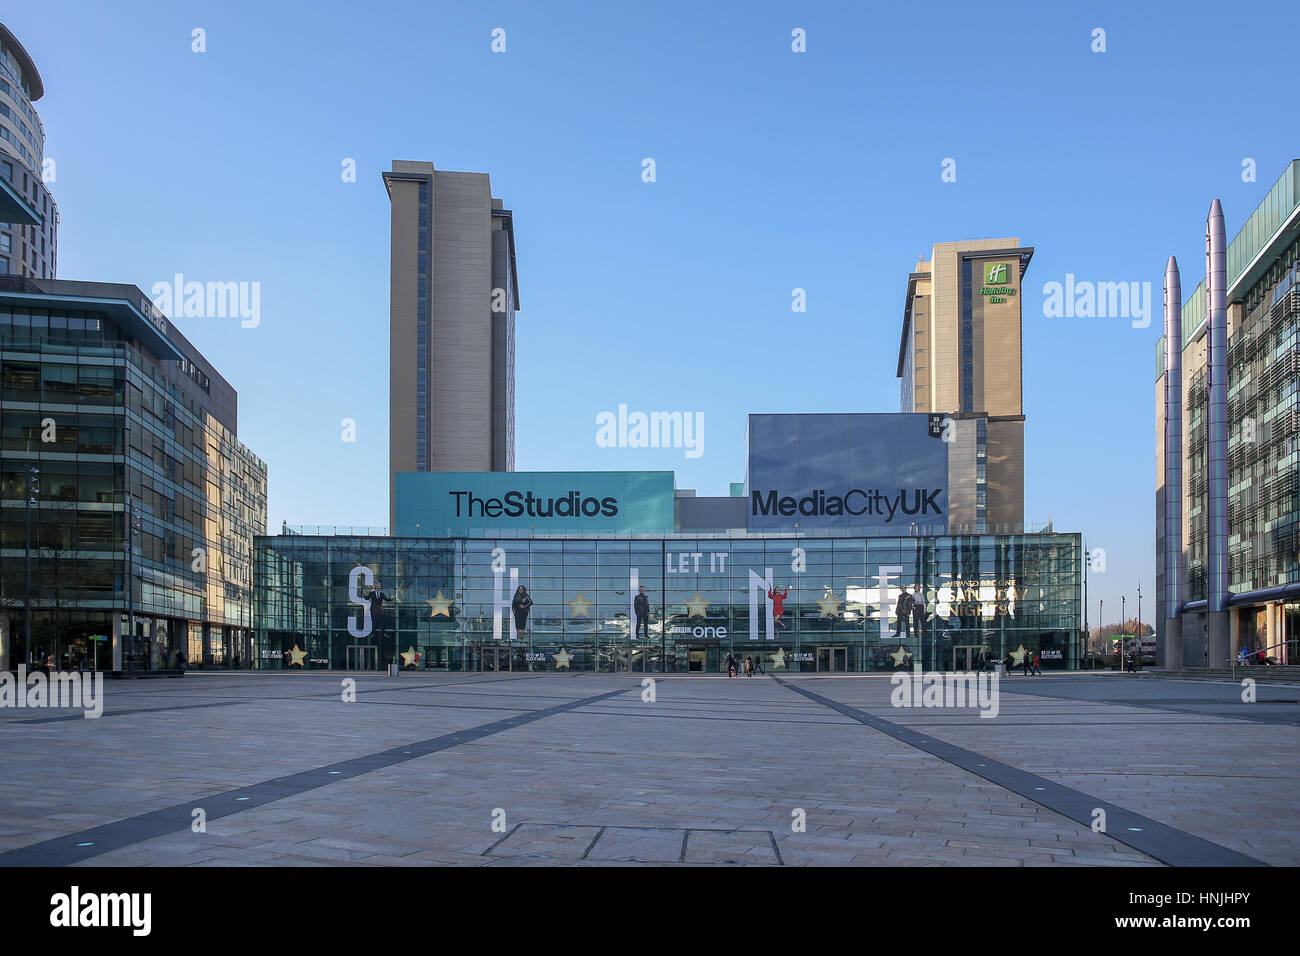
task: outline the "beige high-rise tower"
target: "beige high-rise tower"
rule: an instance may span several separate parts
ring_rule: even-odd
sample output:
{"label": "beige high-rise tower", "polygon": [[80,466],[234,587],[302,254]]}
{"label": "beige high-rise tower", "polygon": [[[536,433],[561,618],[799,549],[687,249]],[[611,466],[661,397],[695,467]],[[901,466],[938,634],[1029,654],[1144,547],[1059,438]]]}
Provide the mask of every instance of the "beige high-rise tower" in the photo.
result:
{"label": "beige high-rise tower", "polygon": [[1022,392],[1021,284],[1034,250],[1013,237],[934,244],[930,260],[918,262],[908,281],[897,375],[901,379],[900,410],[941,414],[956,419],[958,440],[949,459],[959,462],[968,457],[971,467],[953,468],[952,522],[991,533],[1024,529],[1024,416]]}
{"label": "beige high-rise tower", "polygon": [[390,300],[390,533],[416,534],[416,529],[394,529],[394,475],[401,472],[514,470],[514,361],[515,315],[519,302],[512,213],[492,193],[488,174],[436,170],[431,162],[395,161],[383,176],[391,207]]}

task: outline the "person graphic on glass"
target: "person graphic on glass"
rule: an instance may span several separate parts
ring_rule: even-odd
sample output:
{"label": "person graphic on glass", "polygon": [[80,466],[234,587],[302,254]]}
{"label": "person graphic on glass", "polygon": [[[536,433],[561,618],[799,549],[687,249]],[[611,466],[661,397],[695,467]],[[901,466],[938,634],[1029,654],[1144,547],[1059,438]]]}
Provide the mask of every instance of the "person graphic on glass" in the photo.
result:
{"label": "person graphic on glass", "polygon": [[789,593],[788,585],[783,591],[777,591],[774,587],[769,590],[767,597],[772,600],[773,605],[772,611],[775,628],[779,628],[783,627],[782,620],[784,608],[783,605],[785,600]]}
{"label": "person graphic on glass", "polygon": [[373,643],[382,645],[382,638],[384,630],[384,603],[388,598],[380,588],[377,578],[371,592],[364,596],[369,605],[371,614]]}
{"label": "person graphic on glass", "polygon": [[524,586],[520,585],[516,591],[511,605],[515,623],[517,639],[522,639],[527,627],[529,611],[533,603]]}
{"label": "person graphic on glass", "polygon": [[894,611],[896,622],[896,628],[892,638],[898,639],[901,635],[911,638],[910,626],[912,618],[912,595],[904,588],[900,589]]}
{"label": "person graphic on glass", "polygon": [[912,621],[913,636],[920,638],[923,631],[926,617],[926,602],[919,585],[914,585],[909,608]]}
{"label": "person graphic on glass", "polygon": [[645,586],[640,586],[639,592],[634,599],[634,608],[636,619],[634,638],[643,634],[648,641],[649,637],[648,630],[649,604]]}

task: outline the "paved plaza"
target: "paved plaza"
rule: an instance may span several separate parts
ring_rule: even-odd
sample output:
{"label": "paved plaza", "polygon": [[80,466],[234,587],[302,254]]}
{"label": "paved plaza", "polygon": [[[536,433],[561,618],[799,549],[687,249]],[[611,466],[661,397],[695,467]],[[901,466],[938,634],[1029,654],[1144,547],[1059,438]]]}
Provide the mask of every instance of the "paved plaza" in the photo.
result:
{"label": "paved plaza", "polygon": [[1141,675],[1058,674],[1001,681],[999,715],[987,720],[975,709],[892,708],[888,677],[788,675],[742,678],[658,675],[652,703],[643,699],[642,675],[356,674],[356,701],[343,702],[341,672],[290,674],[191,673],[180,679],[106,681],[103,717],[85,720],[78,711],[0,709],[0,796],[7,810],[0,822],[0,861],[7,865],[628,865],[965,865],[1300,865],[1300,686],[1260,684],[1256,704],[1241,703],[1239,685]]}

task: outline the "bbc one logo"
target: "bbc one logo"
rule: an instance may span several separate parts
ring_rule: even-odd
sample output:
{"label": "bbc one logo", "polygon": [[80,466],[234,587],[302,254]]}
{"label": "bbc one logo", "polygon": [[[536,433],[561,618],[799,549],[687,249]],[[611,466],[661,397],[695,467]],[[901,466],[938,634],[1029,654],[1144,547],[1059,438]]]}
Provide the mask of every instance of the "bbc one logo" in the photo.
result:
{"label": "bbc one logo", "polygon": [[728,631],[726,626],[679,626],[670,627],[670,635],[687,636],[702,640],[719,640],[726,639]]}
{"label": "bbc one logo", "polygon": [[542,497],[533,493],[512,490],[499,497],[480,498],[468,490],[447,492],[456,499],[456,518],[518,518],[526,515],[531,518],[616,517],[619,512],[618,499],[611,496],[601,498],[583,497],[576,489],[561,497]]}

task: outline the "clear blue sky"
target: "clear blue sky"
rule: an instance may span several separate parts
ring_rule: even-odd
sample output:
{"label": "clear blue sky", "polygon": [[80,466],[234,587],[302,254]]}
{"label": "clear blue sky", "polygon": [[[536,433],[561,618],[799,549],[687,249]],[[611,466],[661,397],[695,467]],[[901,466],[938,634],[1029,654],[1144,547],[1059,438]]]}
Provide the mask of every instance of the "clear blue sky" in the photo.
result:
{"label": "clear blue sky", "polygon": [[[388,204],[379,174],[394,158],[428,160],[443,169],[485,171],[515,218],[522,304],[517,337],[517,468],[524,469],[676,469],[679,486],[719,495],[743,475],[746,412],[897,410],[897,336],[908,271],[935,241],[1014,235],[1036,249],[1024,292],[1027,519],[1079,531],[1108,554],[1108,573],[1092,578],[1092,625],[1099,596],[1112,622],[1141,579],[1148,621],[1154,595],[1154,353],[1164,261],[1177,254],[1188,293],[1203,273],[1202,220],[1217,195],[1233,234],[1300,146],[1293,137],[1295,3],[926,4],[654,3],[603,9],[589,3],[209,3],[44,0],[9,6],[4,19],[36,60],[48,92],[38,104],[57,169],[61,277],[152,284],[181,271],[187,279],[261,282],[261,326],[244,330],[237,320],[192,319],[177,324],[240,391],[240,437],[270,465],[270,522],[387,524]],[[1093,281],[1151,281],[1157,313],[1146,330],[1121,319],[1044,319],[1042,285],[1069,274]],[[704,412],[705,453],[596,447],[595,416],[622,403],[633,409]],[[807,290],[807,313],[791,313],[792,288]],[[341,442],[341,419],[357,420],[358,442]],[[1241,182],[1243,158],[1258,161],[1258,183]],[[793,28],[807,30],[807,53],[790,52]],[[657,183],[641,182],[642,158],[657,160]],[[941,161],[956,159],[957,182],[940,182]],[[357,160],[358,182],[341,182],[343,159]],[[205,29],[207,53],[191,53],[192,29]],[[506,29],[506,53],[489,49],[495,27]],[[1106,29],[1106,53],[1090,51],[1095,27]]]}

